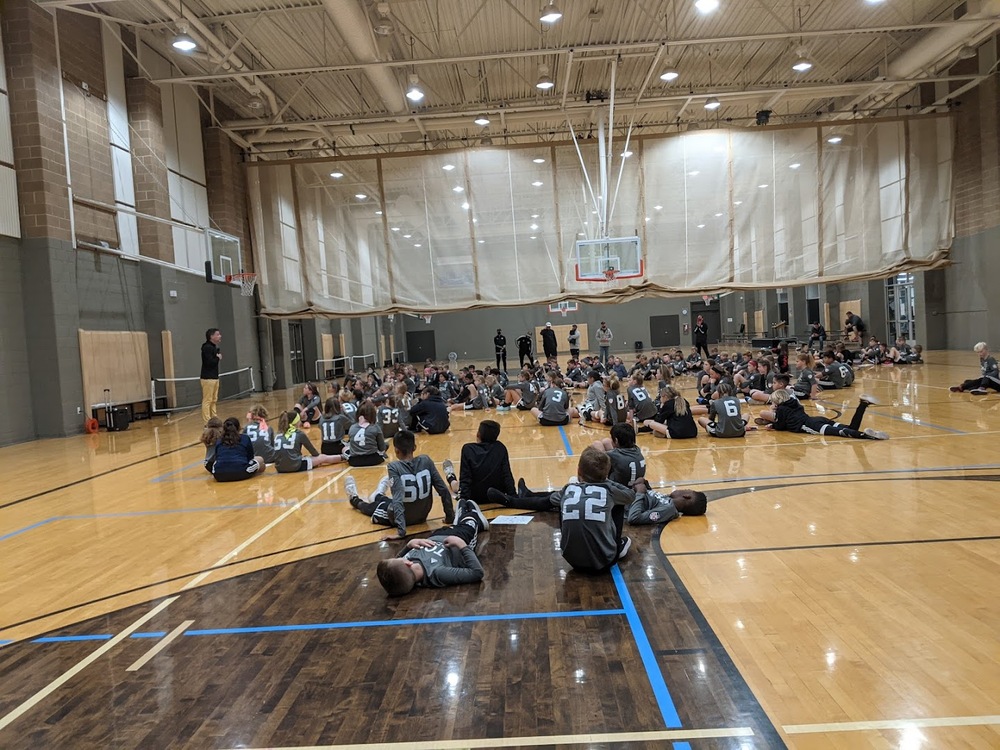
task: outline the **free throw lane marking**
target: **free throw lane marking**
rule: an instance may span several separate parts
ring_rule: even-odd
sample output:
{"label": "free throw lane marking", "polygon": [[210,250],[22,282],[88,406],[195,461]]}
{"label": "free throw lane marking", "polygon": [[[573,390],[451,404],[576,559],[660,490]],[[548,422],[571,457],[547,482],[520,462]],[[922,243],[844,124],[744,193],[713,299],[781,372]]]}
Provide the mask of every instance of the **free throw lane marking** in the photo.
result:
{"label": "free throw lane marking", "polygon": [[195,620],[186,620],[177,627],[158,642],[142,656],[126,669],[126,671],[137,671],[179,636],[193,624]]}

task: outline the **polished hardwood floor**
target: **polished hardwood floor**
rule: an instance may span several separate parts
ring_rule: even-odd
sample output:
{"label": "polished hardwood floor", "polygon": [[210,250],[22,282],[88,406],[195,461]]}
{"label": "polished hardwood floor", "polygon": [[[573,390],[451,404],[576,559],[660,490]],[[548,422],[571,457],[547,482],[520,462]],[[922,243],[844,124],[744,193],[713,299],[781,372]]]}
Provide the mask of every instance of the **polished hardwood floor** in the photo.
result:
{"label": "polished hardwood floor", "polygon": [[[976,372],[975,354],[935,351],[922,366],[861,369],[857,384],[808,407],[829,415],[852,409],[860,392],[872,393],[883,401],[867,413],[866,424],[891,433],[889,442],[859,441],[758,431],[738,440],[663,440],[641,435],[649,479],[665,488],[692,486],[706,491],[711,501],[707,516],[631,530],[635,547],[614,576],[591,578],[570,573],[558,554],[556,516],[537,513],[527,525],[492,527],[480,552],[487,575],[483,583],[388,600],[374,579],[375,563],[398,548],[345,502],[343,482],[350,472],[364,492],[374,488],[385,469],[325,468],[299,475],[266,474],[243,484],[216,484],[202,470],[197,415],[138,422],[127,432],[37,442],[0,449],[5,488],[0,503],[0,747],[369,747],[875,748],[1000,747],[1000,516],[995,511],[1000,475],[1000,397],[951,394],[946,387]],[[535,487],[560,487],[575,471],[576,454],[605,431],[578,427],[540,428],[522,413],[455,414],[450,434],[419,438],[419,449],[437,459],[454,458],[485,416],[500,420],[516,474]],[[259,397],[273,411],[293,399],[289,392]],[[251,400],[226,403],[221,411],[242,416]]]}

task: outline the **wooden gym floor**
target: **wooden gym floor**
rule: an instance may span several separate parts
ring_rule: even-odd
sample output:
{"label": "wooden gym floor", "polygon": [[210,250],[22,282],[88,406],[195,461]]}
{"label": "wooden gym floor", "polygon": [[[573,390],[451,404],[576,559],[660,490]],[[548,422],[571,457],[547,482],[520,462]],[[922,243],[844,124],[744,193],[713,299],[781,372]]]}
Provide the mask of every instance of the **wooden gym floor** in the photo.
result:
{"label": "wooden gym floor", "polygon": [[[570,574],[559,556],[555,514],[537,514],[526,526],[493,525],[480,552],[487,573],[484,583],[388,600],[374,579],[375,563],[398,549],[344,501],[343,481],[350,470],[363,491],[372,490],[385,469],[328,468],[297,475],[268,474],[241,484],[215,484],[202,469],[197,415],[139,422],[127,432],[42,441],[0,449],[5,490],[0,501],[0,748],[153,748],[365,747],[380,748],[563,747],[660,748],[995,748],[1000,746],[1000,449],[1000,397],[951,394],[946,387],[978,372],[972,352],[935,352],[925,365],[861,370],[855,388],[833,393],[819,405],[831,415],[866,391],[882,400],[865,421],[893,436],[885,443],[756,431],[739,440],[669,441],[640,436],[654,484],[703,488],[712,500],[705,518],[682,518],[663,529],[632,528],[633,550],[611,577],[593,579]],[[535,487],[561,486],[575,471],[576,455],[603,430],[539,427],[521,413],[454,414],[451,434],[419,439],[418,449],[440,460],[458,455],[483,417],[499,419],[516,474]],[[274,411],[293,400],[288,391],[260,399]],[[224,403],[219,414],[243,416],[250,401]]]}

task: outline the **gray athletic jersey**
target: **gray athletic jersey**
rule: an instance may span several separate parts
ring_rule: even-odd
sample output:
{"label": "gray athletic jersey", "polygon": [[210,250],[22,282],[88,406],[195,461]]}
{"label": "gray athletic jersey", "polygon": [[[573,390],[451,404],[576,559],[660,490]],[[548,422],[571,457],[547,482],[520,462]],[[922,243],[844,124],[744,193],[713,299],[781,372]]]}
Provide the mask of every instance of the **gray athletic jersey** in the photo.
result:
{"label": "gray athletic jersey", "polygon": [[630,448],[615,448],[607,453],[611,461],[611,467],[609,479],[625,486],[631,486],[634,481],[645,476],[646,463],[639,446],[634,446]]}
{"label": "gray athletic jersey", "polygon": [[595,410],[604,411],[606,404],[606,392],[602,382],[599,379],[589,386],[586,395],[586,401],[590,403]]}
{"label": "gray athletic jersey", "polygon": [[350,418],[343,414],[337,414],[330,417],[323,416],[318,422],[321,434],[321,438],[323,442],[340,442],[351,424]]}
{"label": "gray athletic jersey", "polygon": [[734,396],[727,396],[709,402],[709,419],[714,425],[713,436],[727,438],[744,436],[746,425],[741,416],[740,400]]}
{"label": "gray athletic jersey", "polygon": [[300,470],[302,459],[301,453],[304,447],[313,456],[320,455],[306,434],[296,429],[284,434],[275,434],[273,444],[275,469],[280,473],[292,473]]}
{"label": "gray athletic jersey", "polygon": [[639,386],[631,386],[628,390],[629,395],[628,404],[633,411],[635,419],[640,421],[651,419],[656,416],[658,409],[645,387]]}
{"label": "gray athletic jersey", "polygon": [[244,431],[250,439],[253,446],[255,456],[260,456],[267,463],[274,463],[274,450],[272,445],[274,437],[273,432],[273,428],[269,427],[265,430],[261,429],[259,423],[251,421],[244,426]]}
{"label": "gray athletic jersey", "polygon": [[376,419],[384,438],[391,438],[400,430],[400,409],[387,406],[382,406],[377,411]]}
{"label": "gray athletic jersey", "polygon": [[354,457],[386,452],[386,445],[384,436],[378,424],[373,425],[369,424],[363,427],[358,422],[350,427],[349,438],[350,455]]}
{"label": "gray athletic jersey", "polygon": [[539,407],[542,413],[541,417],[547,420],[555,422],[565,421],[568,417],[569,397],[566,391],[561,388],[553,387],[549,387],[541,395]]}
{"label": "gray athletic jersey", "polygon": [[357,406],[354,402],[344,401],[342,404],[342,413],[353,423],[357,421]]}
{"label": "gray athletic jersey", "polygon": [[799,373],[798,379],[793,385],[793,390],[804,395],[809,395],[812,391],[812,389],[816,382],[816,375],[815,371],[809,368],[804,368]]}
{"label": "gray athletic jersey", "polygon": [[516,387],[521,393],[521,399],[520,399],[524,406],[530,407],[534,406],[538,396],[538,392],[537,387],[533,381],[520,381]]}
{"label": "gray athletic jersey", "polygon": [[484,573],[482,566],[470,545],[459,549],[447,547],[443,544],[443,538],[430,537],[435,543],[434,547],[410,549],[402,557],[420,564],[424,571],[424,577],[415,585],[423,587],[442,587],[467,583],[474,583],[482,580]]}
{"label": "gray athletic jersey", "polygon": [[400,536],[405,536],[407,524],[417,524],[425,521],[431,509],[433,500],[432,487],[441,498],[446,517],[454,514],[451,494],[433,462],[427,455],[420,455],[408,460],[399,460],[388,463],[387,472],[392,487],[391,510]]}
{"label": "gray athletic jersey", "polygon": [[627,403],[625,394],[620,392],[608,392],[606,400],[607,407],[605,421],[612,426],[620,422],[624,422],[627,415],[626,411]]}
{"label": "gray athletic jersey", "polygon": [[618,551],[615,526],[611,511],[614,505],[628,506],[635,500],[635,491],[610,480],[599,483],[566,484],[560,495],[561,529],[560,549],[565,560],[574,568],[602,569],[616,561]]}
{"label": "gray athletic jersey", "polygon": [[832,388],[844,388],[853,384],[854,378],[853,370],[845,363],[835,362],[824,367],[824,382],[832,383]]}
{"label": "gray athletic jersey", "polygon": [[654,491],[636,495],[636,500],[628,508],[626,512],[626,519],[629,524],[636,525],[642,525],[665,524],[680,516],[671,497]]}

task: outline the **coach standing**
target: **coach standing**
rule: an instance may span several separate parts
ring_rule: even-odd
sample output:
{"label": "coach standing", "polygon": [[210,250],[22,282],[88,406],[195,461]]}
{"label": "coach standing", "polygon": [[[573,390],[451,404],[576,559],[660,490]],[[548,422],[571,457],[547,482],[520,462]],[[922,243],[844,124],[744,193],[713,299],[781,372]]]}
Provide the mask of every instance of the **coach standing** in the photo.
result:
{"label": "coach standing", "polygon": [[200,382],[202,390],[202,407],[203,423],[217,415],[216,405],[218,400],[219,384],[219,365],[222,355],[219,346],[222,336],[218,328],[211,328],[206,331],[206,340],[201,349],[201,367]]}
{"label": "coach standing", "polygon": [[601,321],[600,326],[595,335],[596,340],[599,346],[599,353],[601,362],[607,367],[611,342],[613,339],[613,333],[607,326],[606,321]]}
{"label": "coach standing", "polygon": [[542,329],[541,334],[544,354],[547,359],[554,361],[557,357],[557,340],[551,322],[547,322],[545,328]]}
{"label": "coach standing", "polygon": [[710,360],[711,356],[707,347],[708,339],[707,325],[702,315],[698,315],[696,321],[693,333],[694,335],[694,343],[695,349],[699,352],[704,351],[704,361]]}
{"label": "coach standing", "polygon": [[[496,362],[497,369],[505,373],[507,370],[507,344],[505,336],[502,333],[502,329],[497,328],[497,334],[494,339]],[[501,370],[501,360],[503,365]]]}

